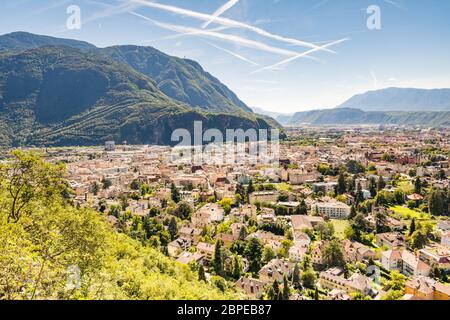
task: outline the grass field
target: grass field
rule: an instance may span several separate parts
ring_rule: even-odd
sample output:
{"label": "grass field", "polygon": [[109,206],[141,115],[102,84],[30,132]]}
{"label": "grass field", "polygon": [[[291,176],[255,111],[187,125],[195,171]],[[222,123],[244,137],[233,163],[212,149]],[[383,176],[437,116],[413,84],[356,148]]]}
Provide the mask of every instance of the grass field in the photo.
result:
{"label": "grass field", "polygon": [[345,235],[344,233],[346,228],[350,225],[348,221],[346,220],[332,220],[333,227],[334,226],[336,238],[337,237],[341,239],[345,239]]}
{"label": "grass field", "polygon": [[419,210],[412,210],[406,207],[400,206],[395,206],[390,208],[392,210],[397,214],[400,215],[403,220],[411,220],[414,218],[417,220],[427,220],[431,219],[430,215]]}

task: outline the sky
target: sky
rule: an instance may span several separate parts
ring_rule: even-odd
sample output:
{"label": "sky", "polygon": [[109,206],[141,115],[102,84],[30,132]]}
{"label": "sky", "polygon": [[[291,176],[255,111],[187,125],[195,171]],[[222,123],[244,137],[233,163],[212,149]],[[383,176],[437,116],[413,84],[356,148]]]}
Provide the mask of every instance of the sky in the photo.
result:
{"label": "sky", "polygon": [[[2,2],[0,13],[0,34],[21,31],[87,41],[99,47],[128,44],[151,46],[171,55],[195,60],[237,94],[247,105],[275,112],[286,113],[337,106],[355,94],[389,87],[450,88],[450,1],[445,0],[192,0],[15,0]],[[78,21],[71,10],[74,5],[80,10],[80,28],[68,28],[67,22]]]}

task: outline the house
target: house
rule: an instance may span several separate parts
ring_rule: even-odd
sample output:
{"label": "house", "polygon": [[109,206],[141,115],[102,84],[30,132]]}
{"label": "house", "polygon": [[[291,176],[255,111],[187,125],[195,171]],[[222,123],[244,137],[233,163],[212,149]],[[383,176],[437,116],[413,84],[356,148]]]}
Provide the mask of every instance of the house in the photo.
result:
{"label": "house", "polygon": [[194,228],[184,227],[180,229],[179,232],[180,237],[186,238],[191,240],[193,245],[199,244],[198,243],[202,235],[202,229]]}
{"label": "house", "polygon": [[219,233],[213,238],[216,240],[221,240],[226,247],[231,247],[236,240],[239,240],[236,238],[231,234]]}
{"label": "house", "polygon": [[250,204],[254,205],[256,203],[275,203],[278,199],[278,193],[274,191],[264,191],[260,192],[253,192],[253,193],[249,195],[249,200]]}
{"label": "house", "polygon": [[343,243],[344,252],[344,256],[346,261],[352,263],[361,262],[364,260],[375,259],[376,255],[375,251],[368,247],[358,242],[354,242],[349,240],[344,240]]}
{"label": "house", "polygon": [[312,186],[312,191],[315,193],[321,192],[325,195],[331,192],[334,192],[336,187],[338,186],[337,182],[331,182],[327,183],[314,183]]}
{"label": "house", "polygon": [[321,217],[310,216],[300,215],[295,215],[291,216],[291,221],[294,231],[302,231],[306,229],[314,229],[318,224],[323,223],[325,222],[323,218]]}
{"label": "house", "polygon": [[263,230],[258,230],[258,231],[249,235],[246,239],[247,241],[251,239],[252,238],[256,238],[262,243],[264,247],[268,247],[274,251],[275,252],[276,252],[281,248],[282,244],[282,242],[285,238],[282,236],[278,236],[270,232],[262,231]]}
{"label": "house", "polygon": [[329,300],[336,301],[347,301],[351,300],[351,298],[347,293],[346,291],[337,289],[332,289],[328,294]]}
{"label": "house", "polygon": [[422,300],[450,300],[450,285],[445,285],[433,279],[427,277],[419,276],[411,279],[406,282],[405,287],[405,294],[410,295],[417,299]]}
{"label": "house", "polygon": [[319,277],[319,281],[320,285],[323,289],[331,290],[335,290],[335,289],[344,291],[348,294],[355,293],[360,293],[364,295],[373,295],[372,280],[369,278],[357,272],[354,273],[350,278],[345,279],[343,270],[337,268],[332,268],[320,273]]}
{"label": "house", "polygon": [[450,220],[443,220],[445,221],[440,221],[437,226],[438,229],[442,231],[450,231]]}
{"label": "house", "polygon": [[449,248],[450,248],[450,231],[447,231],[443,233],[441,237],[441,245],[446,247]]}
{"label": "house", "polygon": [[311,240],[309,236],[305,233],[301,231],[294,231],[293,235],[294,239],[294,245],[297,245],[308,248],[310,246],[311,242]]}
{"label": "house", "polygon": [[198,210],[192,215],[191,220],[193,224],[197,227],[202,228],[211,224],[211,223],[223,221],[224,217],[224,209],[219,206],[218,204],[214,203],[209,203],[204,206]]}
{"label": "house", "polygon": [[179,252],[186,251],[191,247],[192,243],[190,239],[182,238],[181,237],[173,241],[168,244],[168,250],[169,256],[174,257],[178,256]]}
{"label": "house", "polygon": [[346,219],[350,216],[351,210],[350,206],[346,204],[339,202],[328,202],[324,203],[317,203],[312,206],[312,211],[317,213],[322,216],[326,216],[331,219]]}
{"label": "house", "polygon": [[259,273],[260,280],[271,283],[275,281],[282,282],[285,274],[288,277],[290,277],[292,273],[294,268],[294,264],[290,262],[280,259],[274,259],[262,267]]}
{"label": "house", "polygon": [[300,245],[296,244],[290,248],[288,254],[289,254],[289,258],[290,260],[295,262],[299,262],[303,261],[303,260],[306,255],[308,251],[308,247],[307,247]]}
{"label": "house", "polygon": [[197,244],[197,252],[198,252],[204,256],[206,261],[210,263],[213,259],[215,250],[215,246],[216,245],[207,243],[201,242]]}
{"label": "house", "polygon": [[244,240],[247,235],[247,231],[246,227],[244,223],[233,223],[230,228],[231,228],[232,234],[235,239],[239,239]]}
{"label": "house", "polygon": [[402,233],[396,232],[389,232],[391,233],[387,233],[377,234],[376,237],[377,245],[381,247],[385,246],[386,247],[392,250],[393,249],[397,248],[404,247],[405,243],[405,237]]}
{"label": "house", "polygon": [[418,255],[419,259],[432,267],[435,266],[445,270],[450,271],[450,251],[449,247],[447,247],[437,244],[431,244],[422,249],[418,251]]}
{"label": "house", "polygon": [[193,263],[200,265],[204,264],[204,257],[202,254],[198,253],[193,253],[185,251],[178,256],[178,257],[176,261],[179,263],[187,265]]}
{"label": "house", "polygon": [[235,287],[240,290],[244,292],[245,294],[257,299],[259,299],[263,296],[264,292],[264,287],[266,283],[260,280],[255,279],[246,277],[241,277],[236,283]]}
{"label": "house", "polygon": [[321,269],[325,263],[325,248],[327,244],[327,242],[322,240],[317,242],[316,242],[313,249],[311,253],[313,266],[314,265],[317,269]]}
{"label": "house", "polygon": [[430,273],[431,267],[420,259],[410,251],[405,249],[396,249],[383,252],[381,261],[384,268],[390,271],[396,270],[402,273],[407,276],[426,276]]}
{"label": "house", "polygon": [[209,214],[210,216],[210,222],[218,222],[223,221],[224,217],[224,210],[219,204],[213,203],[209,203],[211,204],[207,204],[198,210],[201,214]]}

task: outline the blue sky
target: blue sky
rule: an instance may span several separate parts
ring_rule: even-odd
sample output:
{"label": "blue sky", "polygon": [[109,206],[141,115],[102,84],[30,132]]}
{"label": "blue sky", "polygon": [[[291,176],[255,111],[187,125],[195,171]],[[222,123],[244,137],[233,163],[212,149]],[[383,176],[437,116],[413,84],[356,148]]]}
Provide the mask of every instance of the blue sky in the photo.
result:
{"label": "blue sky", "polygon": [[[435,88],[450,87],[450,1],[443,0],[210,0],[16,0],[3,2],[0,14],[0,34],[16,31],[23,31],[88,41],[100,47],[121,44],[150,45],[172,55],[194,59],[238,94],[248,105],[285,113],[317,108],[334,107],[356,93],[393,86],[402,87]],[[66,21],[69,16],[66,12],[68,5],[78,5],[81,10],[81,30],[67,30]],[[368,30],[367,25],[369,5],[377,5],[381,10],[381,30]],[[225,5],[223,12],[217,10]],[[301,56],[310,51],[309,55]]]}

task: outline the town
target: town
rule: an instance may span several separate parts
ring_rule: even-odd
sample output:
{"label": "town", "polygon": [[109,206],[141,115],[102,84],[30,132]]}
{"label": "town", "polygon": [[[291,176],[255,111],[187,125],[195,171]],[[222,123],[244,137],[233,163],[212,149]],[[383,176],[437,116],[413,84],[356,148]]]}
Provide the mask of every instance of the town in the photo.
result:
{"label": "town", "polygon": [[309,127],[299,128],[286,128],[288,138],[280,143],[279,160],[276,166],[265,164],[194,164],[173,159],[172,148],[162,146],[136,146],[107,142],[104,147],[48,148],[45,154],[48,161],[66,163],[67,178],[73,191],[72,202],[77,207],[91,207],[104,214],[111,226],[148,246],[152,246],[195,272],[200,280],[210,283],[222,290],[231,289],[241,293],[245,299],[286,300],[450,300],[450,294],[450,179],[450,132],[446,129],[432,129],[396,127]]}

